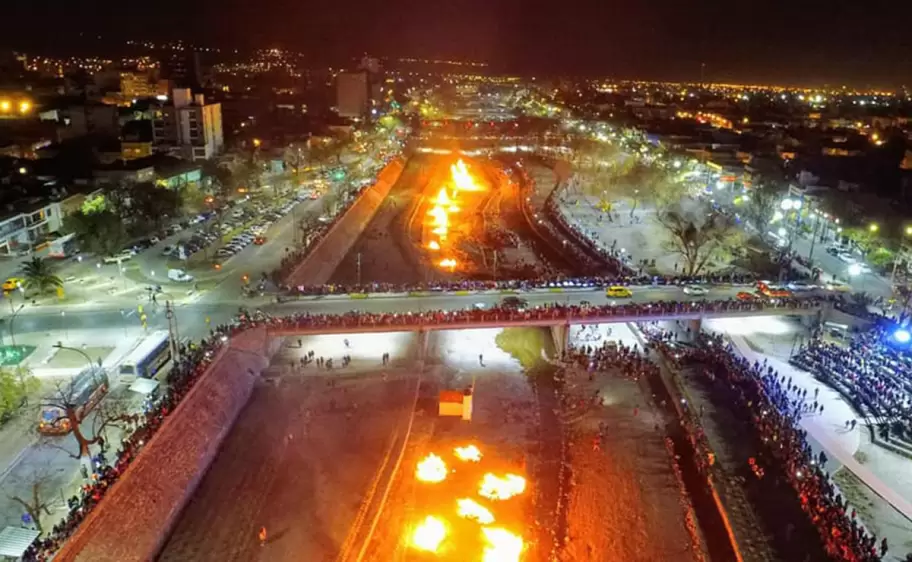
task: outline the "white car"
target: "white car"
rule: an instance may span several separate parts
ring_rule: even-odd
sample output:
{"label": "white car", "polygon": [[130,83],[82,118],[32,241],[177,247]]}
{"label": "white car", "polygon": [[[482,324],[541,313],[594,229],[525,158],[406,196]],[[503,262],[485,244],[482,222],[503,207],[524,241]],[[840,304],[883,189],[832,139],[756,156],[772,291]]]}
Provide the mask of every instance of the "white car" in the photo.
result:
{"label": "white car", "polygon": [[130,249],[126,249],[115,255],[105,257],[102,261],[106,264],[122,263],[123,261],[127,261],[131,259],[136,254]]}
{"label": "white car", "polygon": [[709,291],[704,287],[697,285],[689,285],[685,286],[683,290],[685,294],[697,296],[702,296],[707,295]]}

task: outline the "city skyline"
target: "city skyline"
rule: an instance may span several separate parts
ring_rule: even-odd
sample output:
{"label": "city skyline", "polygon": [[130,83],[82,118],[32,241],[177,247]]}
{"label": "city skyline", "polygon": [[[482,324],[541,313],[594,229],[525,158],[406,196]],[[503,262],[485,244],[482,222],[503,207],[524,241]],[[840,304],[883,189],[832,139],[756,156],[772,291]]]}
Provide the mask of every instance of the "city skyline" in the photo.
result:
{"label": "city skyline", "polygon": [[573,0],[558,7],[541,4],[523,6],[513,1],[492,4],[470,0],[431,8],[406,0],[398,0],[375,7],[351,2],[313,7],[279,0],[253,5],[163,1],[148,11],[133,15],[110,0],[93,0],[91,10],[56,1],[35,6],[18,1],[8,8],[18,25],[7,34],[5,47],[42,50],[112,48],[130,39],[173,40],[239,49],[279,47],[304,52],[315,64],[338,64],[364,52],[393,57],[413,56],[490,62],[492,71],[524,74],[609,76],[658,80],[769,83],[815,86],[845,84],[857,87],[898,87],[908,82],[912,69],[906,61],[912,57],[912,45],[903,36],[902,23],[912,12],[912,6],[893,6],[890,11],[846,3],[825,6],[825,10],[774,2],[761,11],[709,1],[683,8],[668,2],[641,6],[600,4],[591,0]]}

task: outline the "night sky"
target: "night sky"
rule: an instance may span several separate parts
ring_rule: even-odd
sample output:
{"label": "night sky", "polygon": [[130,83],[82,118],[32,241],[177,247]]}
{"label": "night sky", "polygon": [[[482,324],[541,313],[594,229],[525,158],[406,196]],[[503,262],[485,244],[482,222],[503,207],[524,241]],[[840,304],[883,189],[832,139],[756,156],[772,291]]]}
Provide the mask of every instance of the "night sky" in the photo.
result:
{"label": "night sky", "polygon": [[105,45],[128,39],[182,39],[225,47],[285,47],[306,51],[318,62],[332,63],[367,51],[378,55],[454,58],[486,61],[499,70],[544,74],[590,74],[677,80],[699,79],[701,61],[706,63],[708,80],[753,82],[770,81],[793,84],[901,85],[912,81],[912,0],[761,0],[756,2],[655,0],[644,2],[609,0],[423,0],[389,0],[378,2],[291,0],[160,0],[133,3],[121,0],[6,0],[3,17],[17,24],[5,27],[0,39],[8,47],[51,49],[59,54],[83,31],[84,36],[101,34]]}

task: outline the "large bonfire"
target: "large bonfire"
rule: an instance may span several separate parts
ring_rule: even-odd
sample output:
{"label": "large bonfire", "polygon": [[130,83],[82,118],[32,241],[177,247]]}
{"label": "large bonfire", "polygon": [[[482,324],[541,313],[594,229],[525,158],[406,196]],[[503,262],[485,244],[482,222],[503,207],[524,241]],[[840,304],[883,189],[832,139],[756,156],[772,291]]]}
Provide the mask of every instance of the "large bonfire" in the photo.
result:
{"label": "large bonfire", "polygon": [[[511,507],[511,500],[526,493],[526,479],[514,473],[499,474],[487,472],[480,476],[474,472],[481,470],[482,451],[475,445],[466,445],[452,450],[451,468],[440,454],[430,453],[417,463],[414,477],[424,486],[430,486],[427,493],[436,498],[433,508],[417,517],[407,534],[407,543],[411,549],[426,556],[442,560],[493,562],[520,562],[527,545],[520,533],[498,518],[498,510],[515,511],[515,506]],[[459,486],[460,481],[464,484],[474,482],[470,498],[465,493],[465,485]]]}

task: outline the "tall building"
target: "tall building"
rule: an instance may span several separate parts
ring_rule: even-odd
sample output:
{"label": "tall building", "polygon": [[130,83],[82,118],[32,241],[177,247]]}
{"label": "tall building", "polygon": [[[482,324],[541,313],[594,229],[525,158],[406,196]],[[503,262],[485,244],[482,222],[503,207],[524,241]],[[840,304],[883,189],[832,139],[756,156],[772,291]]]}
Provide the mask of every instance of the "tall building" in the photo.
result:
{"label": "tall building", "polygon": [[370,88],[369,75],[367,71],[359,71],[357,72],[342,72],[337,75],[336,82],[337,91],[336,104],[338,114],[342,117],[355,119],[365,118],[368,114],[370,106]]}
{"label": "tall building", "polygon": [[161,78],[171,81],[176,86],[182,88],[200,88],[204,83],[203,69],[199,52],[185,49],[168,52],[160,61],[161,69]]}
{"label": "tall building", "polygon": [[124,71],[120,73],[119,79],[120,85],[120,93],[126,100],[149,98],[168,94],[168,82],[165,80],[158,80],[157,77],[148,73]]}
{"label": "tall building", "polygon": [[212,158],[222,152],[224,145],[221,105],[217,103],[207,104],[202,94],[191,95],[191,89],[173,89],[170,105],[164,106],[154,112],[153,127],[153,142],[157,151],[193,161]]}

